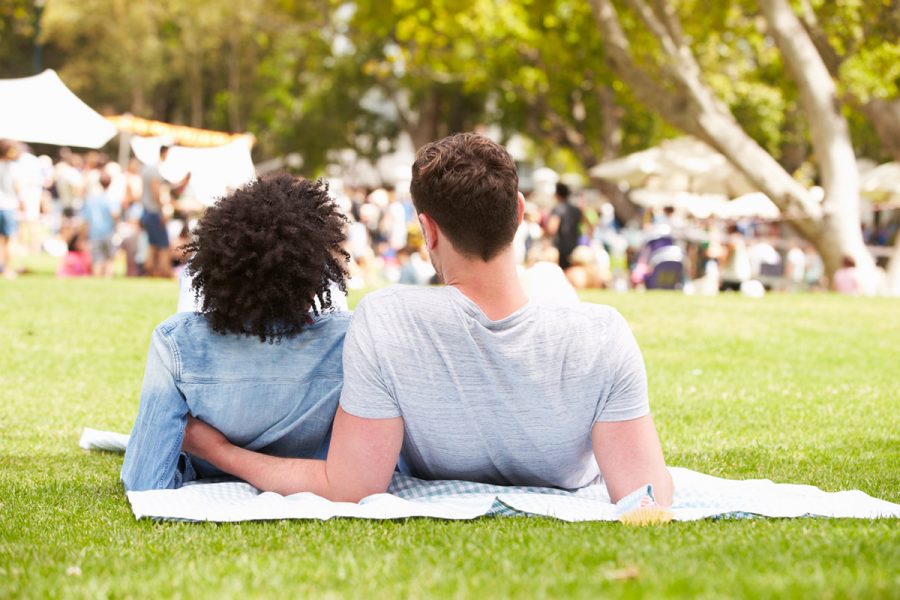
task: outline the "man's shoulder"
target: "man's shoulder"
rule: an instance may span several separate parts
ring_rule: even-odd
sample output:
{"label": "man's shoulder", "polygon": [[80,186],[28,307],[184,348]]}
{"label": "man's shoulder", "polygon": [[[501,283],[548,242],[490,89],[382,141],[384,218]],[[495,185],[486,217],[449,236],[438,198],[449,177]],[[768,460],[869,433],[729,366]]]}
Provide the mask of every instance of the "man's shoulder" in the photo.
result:
{"label": "man's shoulder", "polygon": [[584,302],[572,303],[545,303],[537,302],[537,306],[540,314],[547,318],[557,318],[577,321],[590,321],[608,324],[621,316],[617,309],[608,305]]}
{"label": "man's shoulder", "polygon": [[425,307],[432,306],[446,297],[446,290],[439,287],[430,287],[403,285],[394,285],[369,293],[362,299],[357,307],[357,312],[390,310],[399,307],[415,307],[420,306]]}

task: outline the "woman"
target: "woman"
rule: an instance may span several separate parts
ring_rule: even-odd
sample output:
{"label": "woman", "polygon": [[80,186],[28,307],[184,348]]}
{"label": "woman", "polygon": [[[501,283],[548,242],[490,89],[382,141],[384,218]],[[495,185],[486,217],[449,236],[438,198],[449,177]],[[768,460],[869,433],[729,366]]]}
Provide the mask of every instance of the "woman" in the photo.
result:
{"label": "woman", "polygon": [[157,327],[152,336],[138,414],[126,452],[121,478],[127,490],[175,488],[190,480],[219,474],[214,468],[180,451],[188,414],[216,426],[233,444],[273,455],[291,457],[324,457],[343,379],[341,354],[350,314],[334,310],[330,288],[334,285],[344,293],[348,255],[342,248],[346,220],[327,194],[327,185],[281,175],[252,183],[217,202],[200,221],[193,242],[186,247],[193,257],[189,266],[200,308],[198,312],[175,314]]}

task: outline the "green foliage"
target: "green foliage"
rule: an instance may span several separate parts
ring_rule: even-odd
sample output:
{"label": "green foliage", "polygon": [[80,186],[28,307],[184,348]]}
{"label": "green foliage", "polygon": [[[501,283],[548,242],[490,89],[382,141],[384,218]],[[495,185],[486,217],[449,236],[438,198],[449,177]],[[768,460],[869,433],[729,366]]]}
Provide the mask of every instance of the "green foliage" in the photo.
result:
{"label": "green foliage", "polygon": [[[896,521],[797,519],[683,523],[637,530],[610,523],[569,524],[546,519],[524,518],[447,522],[423,519],[388,522],[344,520],[216,524],[134,521],[118,480],[121,455],[82,452],[76,444],[83,425],[126,432],[134,420],[150,330],[176,307],[176,283],[144,280],[58,281],[51,277],[31,276],[0,284],[0,335],[6,345],[0,359],[0,543],[0,597],[384,597],[826,597],[895,598],[900,534]],[[761,478],[817,485],[829,490],[858,489],[894,502],[900,501],[900,449],[896,443],[896,340],[900,332],[900,311],[896,301],[819,295],[773,295],[758,301],[735,295],[707,298],[677,295],[591,293],[585,299],[614,305],[627,317],[641,345],[649,373],[654,416],[669,463],[731,478]]]}
{"label": "green foliage", "polygon": [[[635,101],[630,90],[610,72],[588,0],[248,0],[242,3],[231,0],[51,0],[41,22],[48,66],[56,67],[74,91],[102,112],[133,114],[211,128],[256,133],[258,158],[300,151],[310,175],[322,169],[331,150],[350,147],[371,158],[387,150],[402,130],[418,144],[455,131],[498,125],[506,136],[521,132],[534,139],[533,152],[544,160],[587,167],[604,158],[644,148],[676,133],[651,110]],[[795,89],[754,1],[658,0],[647,4],[672,6],[705,79],[750,135],[777,158],[805,154],[808,136]],[[860,101],[900,98],[900,6],[894,0],[796,0],[799,15],[808,8],[837,55],[841,91]],[[0,77],[29,74],[36,33],[34,4],[26,0],[0,0]],[[657,39],[623,1],[617,4],[637,64],[663,82],[668,63]],[[852,101],[847,111],[858,150],[877,155],[879,141]]]}
{"label": "green foliage", "polygon": [[33,0],[0,0],[0,77],[22,77],[34,74],[32,58],[34,45],[37,34],[37,13]]}

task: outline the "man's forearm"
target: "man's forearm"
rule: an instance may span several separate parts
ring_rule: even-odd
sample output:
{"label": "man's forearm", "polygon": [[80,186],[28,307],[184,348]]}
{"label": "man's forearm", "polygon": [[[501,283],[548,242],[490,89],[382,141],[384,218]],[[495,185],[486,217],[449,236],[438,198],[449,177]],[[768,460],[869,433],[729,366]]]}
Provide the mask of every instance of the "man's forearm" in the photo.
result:
{"label": "man's forearm", "polygon": [[333,500],[341,499],[335,497],[334,491],[329,489],[324,460],[284,458],[261,454],[229,444],[219,448],[215,454],[203,458],[222,470],[246,481],[263,491],[270,491],[285,495],[308,491]]}
{"label": "man's forearm", "polygon": [[339,406],[334,422],[332,440],[327,461],[269,456],[235,446],[213,427],[189,416],[182,449],[186,452],[211,463],[220,469],[245,480],[262,490],[288,494],[308,491],[334,501],[356,502],[369,495],[385,492],[389,486],[403,438],[403,423],[401,418],[383,419],[366,419],[348,415]]}

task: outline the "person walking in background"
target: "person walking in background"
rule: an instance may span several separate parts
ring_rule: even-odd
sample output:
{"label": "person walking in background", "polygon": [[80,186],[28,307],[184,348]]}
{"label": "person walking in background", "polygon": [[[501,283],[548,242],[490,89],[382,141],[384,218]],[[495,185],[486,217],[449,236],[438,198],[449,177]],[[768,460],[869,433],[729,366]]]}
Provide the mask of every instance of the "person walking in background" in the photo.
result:
{"label": "person walking in background", "polygon": [[5,278],[15,278],[15,273],[11,265],[11,255],[10,250],[11,240],[17,231],[18,223],[17,214],[21,206],[20,185],[17,177],[14,163],[17,153],[17,147],[9,140],[0,140],[0,270]]}
{"label": "person walking in background", "polygon": [[854,259],[848,256],[844,256],[842,260],[842,268],[836,271],[832,279],[832,289],[837,293],[849,295],[859,295],[862,290],[861,283]]}
{"label": "person walking in background", "polygon": [[581,224],[583,216],[581,209],[570,203],[571,190],[565,183],[557,183],[555,197],[557,201],[557,205],[550,214],[546,229],[547,234],[553,239],[553,243],[559,253],[559,265],[564,271],[571,266],[571,253],[578,246],[581,233]]}
{"label": "person walking in background", "polygon": [[[160,146],[159,161],[154,165],[146,165],[142,172],[142,201],[143,213],[141,219],[141,224],[148,236],[149,252],[145,265],[145,275],[168,278],[172,276],[172,264],[171,247],[166,225],[166,218],[164,206],[164,187],[167,183],[160,170],[167,158],[169,151],[169,146]],[[177,191],[182,190],[190,180],[190,172],[173,189]]]}
{"label": "person walking in background", "polygon": [[82,209],[82,215],[87,232],[92,264],[92,271],[95,276],[112,277],[113,273],[115,248],[113,242],[113,236],[118,215],[119,208],[109,195],[109,188],[112,180],[108,173],[102,172],[99,178],[100,189],[89,194]]}

